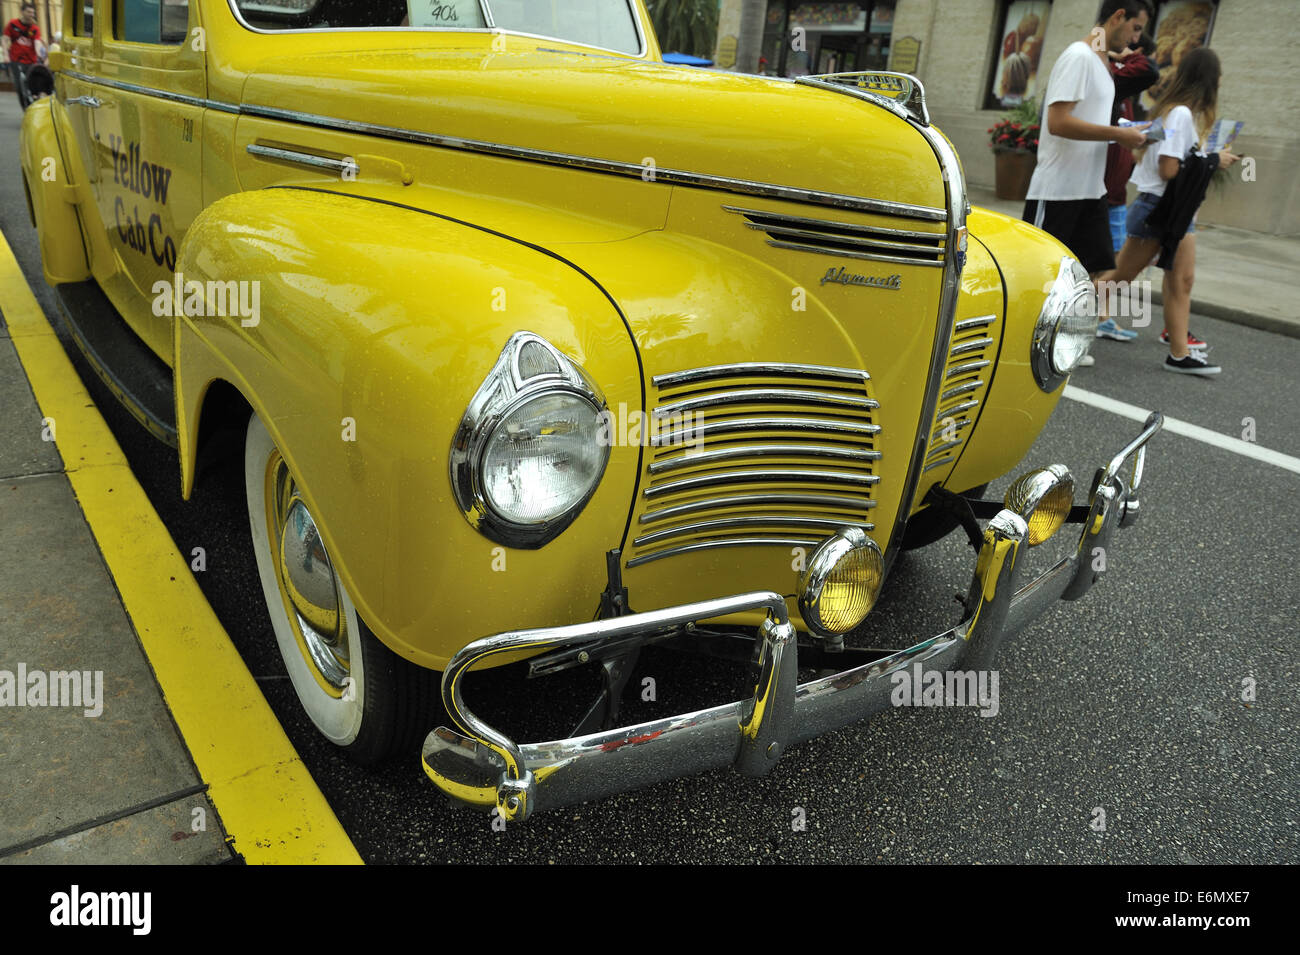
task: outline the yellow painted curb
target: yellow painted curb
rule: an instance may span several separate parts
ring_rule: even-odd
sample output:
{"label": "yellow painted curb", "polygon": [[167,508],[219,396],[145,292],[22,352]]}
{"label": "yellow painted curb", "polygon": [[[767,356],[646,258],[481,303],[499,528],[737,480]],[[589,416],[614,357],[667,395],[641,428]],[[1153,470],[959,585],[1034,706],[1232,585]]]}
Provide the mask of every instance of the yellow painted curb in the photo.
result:
{"label": "yellow painted curb", "polygon": [[360,857],[276,719],[129,467],[113,436],[70,363],[4,239],[0,235],[0,302],[12,341],[25,368],[43,416],[54,419],[55,435],[67,475],[162,689],[163,695],[233,843],[249,864],[360,864]]}

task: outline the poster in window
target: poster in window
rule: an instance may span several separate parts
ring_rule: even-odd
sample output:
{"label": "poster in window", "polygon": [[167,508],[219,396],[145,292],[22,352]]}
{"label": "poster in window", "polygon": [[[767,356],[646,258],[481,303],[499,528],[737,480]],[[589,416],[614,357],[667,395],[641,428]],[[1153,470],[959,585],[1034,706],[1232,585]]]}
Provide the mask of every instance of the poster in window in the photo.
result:
{"label": "poster in window", "polygon": [[1160,5],[1153,35],[1156,46],[1154,59],[1160,71],[1160,78],[1142,97],[1142,105],[1149,109],[1171,82],[1179,64],[1187,53],[1209,42],[1215,11],[1215,4],[1209,0],[1173,0]]}
{"label": "poster in window", "polygon": [[1038,88],[1038,72],[1051,4],[1048,0],[1015,0],[1007,5],[991,90],[992,99],[1003,108],[1015,106],[1036,95]]}
{"label": "poster in window", "polygon": [[870,19],[869,30],[870,34],[891,34],[894,16],[894,4],[878,1],[872,8]]}
{"label": "poster in window", "polygon": [[790,22],[792,27],[801,27],[810,32],[846,32],[861,33],[867,30],[867,10],[858,3],[828,2],[800,3],[791,13]]}

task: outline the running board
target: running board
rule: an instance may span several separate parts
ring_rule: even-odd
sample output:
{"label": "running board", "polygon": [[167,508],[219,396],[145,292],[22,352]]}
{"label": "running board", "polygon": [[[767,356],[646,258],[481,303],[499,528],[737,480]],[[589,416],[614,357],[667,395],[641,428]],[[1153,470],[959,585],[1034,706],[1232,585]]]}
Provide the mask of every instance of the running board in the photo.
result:
{"label": "running board", "polygon": [[89,364],[111,392],[152,436],[173,447],[177,447],[173,376],[171,369],[129,328],[95,281],[57,285],[55,289],[61,313],[72,337]]}

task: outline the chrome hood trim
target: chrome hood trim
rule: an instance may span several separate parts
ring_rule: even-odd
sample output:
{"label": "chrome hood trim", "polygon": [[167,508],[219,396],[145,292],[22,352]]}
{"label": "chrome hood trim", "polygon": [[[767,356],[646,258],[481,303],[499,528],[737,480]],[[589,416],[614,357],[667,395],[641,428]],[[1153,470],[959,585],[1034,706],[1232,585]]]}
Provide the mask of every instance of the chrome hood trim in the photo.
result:
{"label": "chrome hood trim", "polygon": [[930,124],[923,83],[914,76],[903,73],[880,71],[876,72],[847,72],[796,77],[795,82],[846,94],[871,102],[903,118],[927,128]]}
{"label": "chrome hood trim", "polygon": [[[640,164],[466,138],[273,107],[245,104],[236,108],[241,114],[332,130],[352,132],[384,138],[541,163],[644,180],[646,168]],[[654,172],[654,182],[720,191],[927,221],[944,222],[949,218],[945,209],[831,192],[812,190],[766,182],[704,174],[681,169],[657,167]]]}
{"label": "chrome hood trim", "polygon": [[899,115],[913,125],[931,147],[944,173],[947,231],[943,261],[943,283],[938,310],[924,403],[914,429],[914,444],[899,509],[885,551],[887,573],[896,552],[894,545],[900,538],[916,498],[918,486],[923,473],[930,432],[929,423],[933,420],[944,378],[944,367],[951,347],[961,275],[965,264],[967,244],[967,218],[971,211],[961,164],[953,147],[942,133],[930,124],[921,82],[905,74],[877,73],[852,73],[799,77],[796,82],[856,98]]}

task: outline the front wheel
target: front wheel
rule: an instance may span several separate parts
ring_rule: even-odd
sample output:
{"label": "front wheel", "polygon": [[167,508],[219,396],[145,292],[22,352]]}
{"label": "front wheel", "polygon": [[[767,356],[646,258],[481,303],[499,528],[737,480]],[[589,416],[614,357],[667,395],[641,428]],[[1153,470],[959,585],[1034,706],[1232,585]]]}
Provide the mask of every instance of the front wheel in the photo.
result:
{"label": "front wheel", "polygon": [[337,574],[300,487],[265,426],[255,414],[250,418],[245,443],[245,486],[253,544],[264,595],[280,652],[300,702],[319,731],[358,763],[373,764],[403,750],[418,752],[419,742],[433,725],[434,685],[431,672],[414,666],[381,644],[360,619],[345,586]]}

